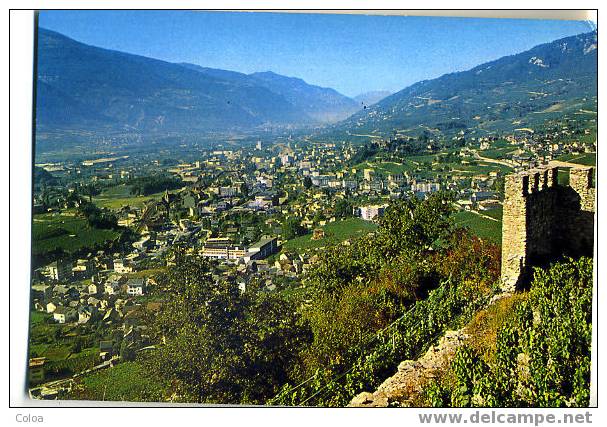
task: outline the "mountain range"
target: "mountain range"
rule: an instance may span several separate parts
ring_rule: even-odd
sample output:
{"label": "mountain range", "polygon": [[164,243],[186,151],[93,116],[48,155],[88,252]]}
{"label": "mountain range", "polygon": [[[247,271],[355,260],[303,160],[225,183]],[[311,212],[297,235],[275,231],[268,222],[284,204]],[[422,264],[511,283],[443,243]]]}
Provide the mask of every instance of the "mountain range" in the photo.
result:
{"label": "mountain range", "polygon": [[197,132],[258,129],[270,126],[287,127],[314,126],[346,118],[359,108],[357,102],[331,89],[310,85],[300,79],[283,76],[269,72],[250,74],[207,68],[191,64],[179,64],[86,45],[53,31],[40,28],[38,34],[37,83],[37,126],[41,131],[63,129],[89,131],[102,130],[133,130],[147,132]]}
{"label": "mountain range", "polygon": [[482,64],[466,71],[447,74],[432,80],[421,81],[387,97],[336,125],[330,130],[339,134],[388,136],[396,133],[413,135],[428,132],[443,136],[463,131],[490,132],[510,130],[536,124],[556,115],[587,109],[597,111],[597,32],[593,31],[539,45],[527,51]]}
{"label": "mountain range", "polygon": [[300,79],[267,72],[248,74],[185,63],[174,63],[86,45],[55,32],[40,28],[38,34],[36,129],[41,132],[69,131],[78,134],[111,131],[147,133],[197,133],[239,131],[253,132],[270,129],[319,128],[322,135],[370,135],[384,138],[396,133],[412,135],[428,132],[444,136],[464,132],[492,132],[524,127],[560,114],[582,110],[596,111],[597,85],[597,31],[562,39],[537,46],[525,52],[491,61],[466,71],[447,74],[435,79],[418,82],[396,93],[372,92],[351,99],[332,89],[311,85]]}
{"label": "mountain range", "polygon": [[262,87],[281,96],[289,103],[301,112],[302,116],[316,123],[325,123],[336,122],[348,117],[361,108],[356,101],[341,94],[333,89],[311,85],[298,78],[284,76],[270,71],[247,74],[231,71],[203,67],[195,64],[181,63],[180,65],[220,79]]}

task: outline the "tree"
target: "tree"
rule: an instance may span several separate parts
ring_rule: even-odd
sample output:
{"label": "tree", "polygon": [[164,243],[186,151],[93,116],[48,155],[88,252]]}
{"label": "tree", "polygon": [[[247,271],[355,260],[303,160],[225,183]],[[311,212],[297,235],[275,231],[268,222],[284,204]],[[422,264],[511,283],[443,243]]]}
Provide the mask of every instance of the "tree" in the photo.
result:
{"label": "tree", "polygon": [[89,203],[92,203],[92,198],[100,193],[100,192],[96,185],[92,183],[90,183],[81,186],[81,193],[89,197]]}
{"label": "tree", "polygon": [[183,184],[180,179],[169,175],[159,174],[157,175],[134,178],[131,181],[131,194],[136,195],[148,195],[164,191],[168,191],[180,188]]}
{"label": "tree", "polygon": [[289,371],[309,334],[300,321],[293,306],[276,295],[266,295],[256,292],[255,286],[249,286],[246,294],[241,292],[236,285],[212,277],[209,261],[202,258],[185,257],[181,254],[177,254],[174,267],[159,279],[159,287],[170,297],[159,315],[153,319],[152,329],[155,337],[162,345],[145,361],[153,372],[176,385],[177,393],[188,401],[215,403],[260,403],[276,393],[281,385],[288,380]]}
{"label": "tree", "polygon": [[243,196],[243,197],[247,197],[249,193],[249,189],[246,183],[244,181],[240,186],[240,191]]}
{"label": "tree", "polygon": [[447,237],[454,223],[451,218],[453,197],[446,193],[441,192],[432,194],[428,199],[420,202],[416,199],[400,200],[393,203],[386,209],[385,214],[380,221],[379,237],[384,251],[388,257],[395,256],[403,251],[416,252],[426,251]]}
{"label": "tree", "polygon": [[72,353],[79,353],[82,349],[82,337],[78,336],[79,337],[76,337],[72,343],[71,350]]}
{"label": "tree", "polygon": [[42,186],[41,194],[41,198],[43,205],[45,209],[49,208],[51,205],[50,198],[51,192],[49,187],[45,185]]}
{"label": "tree", "polygon": [[117,229],[117,218],[112,212],[106,209],[100,209],[93,203],[91,203],[84,201],[79,207],[79,211],[87,220],[91,227],[103,229]]}
{"label": "tree", "polygon": [[324,214],[321,210],[318,210],[315,214],[312,221],[316,224],[318,224],[322,221],[326,220],[326,218]]}
{"label": "tree", "polygon": [[304,314],[314,332],[314,342],[306,352],[306,371],[311,373],[328,363],[341,363],[348,350],[361,344],[370,334],[390,324],[415,302],[424,298],[452,273],[458,273],[457,265],[447,271],[440,267],[453,257],[451,265],[460,260],[472,277],[485,277],[484,271],[492,266],[493,257],[484,257],[476,251],[475,241],[471,242],[461,251],[453,254],[447,250],[436,250],[459,244],[459,240],[450,241],[452,226],[450,218],[451,208],[450,196],[443,194],[436,194],[426,200],[403,200],[394,202],[388,208],[374,236],[369,235],[355,240],[348,246],[342,245],[326,249],[308,271],[304,279],[306,298],[312,302],[305,309]]}
{"label": "tree", "polygon": [[493,183],[491,188],[498,194],[501,200],[503,200],[505,188],[505,179],[503,176],[499,176]]}
{"label": "tree", "polygon": [[340,199],[335,203],[334,212],[336,218],[345,218],[353,216],[353,205],[346,199]]}
{"label": "tree", "polygon": [[306,176],[303,181],[303,185],[305,189],[307,189],[311,188],[312,184],[312,181],[310,177],[308,176]]}
{"label": "tree", "polygon": [[177,255],[176,266],[159,279],[159,288],[172,297],[153,324],[158,341],[164,343],[150,360],[152,369],[159,374],[177,383],[178,393],[190,400],[202,402],[209,401],[235,402],[239,392],[239,387],[230,380],[233,372],[243,369],[243,361],[244,345],[243,341],[244,315],[241,296],[237,288],[216,280],[211,276],[208,264],[204,261],[194,262]]}
{"label": "tree", "polygon": [[289,240],[301,235],[305,234],[306,229],[302,226],[299,219],[295,217],[292,217],[287,219],[283,222],[281,232],[282,236],[285,240]]}
{"label": "tree", "polygon": [[311,343],[312,336],[310,328],[296,311],[295,306],[277,293],[262,292],[250,294],[247,305],[248,330],[249,334],[246,338],[246,346],[248,350],[246,370],[242,379],[243,389],[243,394],[240,401],[244,403],[265,403],[267,399],[277,394],[281,386],[290,381],[298,374],[297,369],[301,364],[301,351]]}
{"label": "tree", "polygon": [[135,360],[136,356],[135,350],[130,346],[128,344],[125,339],[123,340],[120,346],[120,356],[123,361],[131,361]]}
{"label": "tree", "polygon": [[44,169],[36,166],[34,166],[34,179],[33,177],[35,189],[40,189],[44,190],[45,188],[55,186],[59,184],[59,180],[54,176],[50,173]]}

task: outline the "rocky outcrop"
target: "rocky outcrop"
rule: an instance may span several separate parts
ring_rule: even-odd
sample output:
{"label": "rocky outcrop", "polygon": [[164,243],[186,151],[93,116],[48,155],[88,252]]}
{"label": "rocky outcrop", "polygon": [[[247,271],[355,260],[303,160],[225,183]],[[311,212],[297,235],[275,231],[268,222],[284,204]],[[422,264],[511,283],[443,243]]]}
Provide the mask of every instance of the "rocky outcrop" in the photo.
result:
{"label": "rocky outcrop", "polygon": [[399,364],[397,373],[383,382],[375,392],[362,392],[353,399],[348,406],[353,407],[404,407],[411,406],[414,399],[421,393],[423,385],[436,376],[442,371],[446,370],[454,356],[457,349],[465,343],[468,336],[463,329],[446,332],[436,345],[432,347],[418,360],[406,360]]}

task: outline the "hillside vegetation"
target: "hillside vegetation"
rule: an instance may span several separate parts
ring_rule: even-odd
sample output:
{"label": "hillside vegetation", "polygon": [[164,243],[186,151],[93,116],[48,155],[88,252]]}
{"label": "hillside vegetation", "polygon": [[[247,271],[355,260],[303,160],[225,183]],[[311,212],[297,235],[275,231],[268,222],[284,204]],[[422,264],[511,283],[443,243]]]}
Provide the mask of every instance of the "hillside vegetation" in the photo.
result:
{"label": "hillside vegetation", "polygon": [[330,246],[316,260],[298,288],[268,292],[261,283],[248,283],[244,293],[236,285],[213,277],[208,261],[176,252],[175,264],[157,278],[162,311],[146,319],[157,349],[137,355],[137,359],[124,368],[128,378],[138,378],[132,384],[114,380],[117,371],[110,369],[78,381],[73,398],[98,398],[101,385],[106,399],[315,406],[346,406],[358,393],[375,389],[395,372],[400,362],[420,358],[446,331],[465,327],[471,338],[458,350],[451,366],[434,380],[420,385],[424,391],[416,397],[418,406],[587,406],[589,393],[592,280],[592,260],[565,260],[545,270],[538,269],[529,291],[505,296],[490,304],[499,292],[500,248],[454,226],[449,196],[438,192],[425,201],[398,201],[390,205],[375,232],[352,240],[351,244]]}
{"label": "hillside vegetation", "polygon": [[449,370],[440,378],[426,386],[426,403],[434,406],[547,407],[583,407],[589,404],[592,286],[592,259],[582,258],[578,260],[566,260],[555,264],[548,269],[536,269],[530,291],[505,300],[500,304],[479,312],[469,326],[468,331],[472,336],[471,342],[458,350]]}

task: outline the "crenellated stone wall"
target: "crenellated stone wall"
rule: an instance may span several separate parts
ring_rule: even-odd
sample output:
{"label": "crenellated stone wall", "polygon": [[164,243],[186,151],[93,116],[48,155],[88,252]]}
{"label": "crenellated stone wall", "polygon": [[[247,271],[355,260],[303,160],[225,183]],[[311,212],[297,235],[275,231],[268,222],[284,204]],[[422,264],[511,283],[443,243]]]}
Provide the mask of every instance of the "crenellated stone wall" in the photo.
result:
{"label": "crenellated stone wall", "polygon": [[502,267],[501,271],[502,287],[504,291],[513,291],[529,278],[533,266],[545,265],[562,255],[576,256],[585,255],[592,255],[594,238],[595,189],[593,183],[594,168],[588,167],[571,168],[570,173],[569,186],[558,185],[558,167],[545,167],[506,176],[505,183],[505,195],[503,207],[502,242]]}

